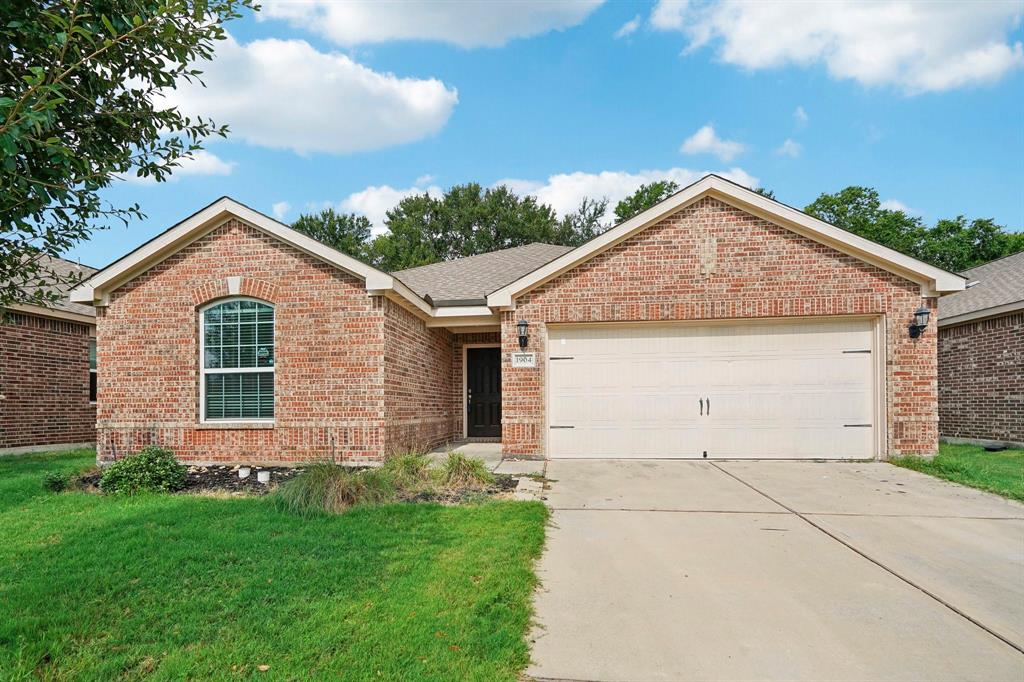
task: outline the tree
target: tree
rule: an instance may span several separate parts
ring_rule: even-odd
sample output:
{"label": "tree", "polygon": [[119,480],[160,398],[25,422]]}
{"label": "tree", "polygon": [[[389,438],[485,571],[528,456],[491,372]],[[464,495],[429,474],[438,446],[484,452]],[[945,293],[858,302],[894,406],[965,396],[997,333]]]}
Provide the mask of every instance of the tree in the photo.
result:
{"label": "tree", "polygon": [[760,187],[755,188],[751,188],[754,192],[769,199],[775,200],[775,193],[771,190],[766,188]]}
{"label": "tree", "polygon": [[804,209],[807,213],[831,224],[914,257],[922,258],[927,229],[919,218],[910,216],[901,211],[882,208],[877,191],[868,187],[850,186],[834,194],[822,194]]}
{"label": "tree", "polygon": [[368,218],[355,214],[339,214],[332,207],[313,214],[303,214],[292,224],[293,228],[329,246],[360,260],[366,261],[370,259],[368,249],[371,232],[371,224]]}
{"label": "tree", "polygon": [[138,206],[114,206],[99,196],[118,177],[131,174],[163,181],[211,135],[225,136],[228,129],[204,118],[189,118],[176,109],[159,108],[159,93],[183,81],[198,81],[201,72],[190,65],[212,58],[215,42],[226,37],[222,24],[237,17],[254,0],[90,0],[6,0],[0,4],[0,274],[0,308],[16,302],[43,304],[56,298],[52,284],[72,284],[40,265],[44,255],[58,256],[99,228],[99,221],[122,221],[145,217]]}
{"label": "tree", "polygon": [[823,194],[805,208],[806,212],[825,221],[904,253],[951,271],[959,272],[992,260],[1024,250],[1024,234],[1010,232],[990,219],[976,219],[969,222],[963,215],[953,219],[941,219],[930,229],[917,217],[908,216],[905,212],[881,208],[877,191],[871,188],[852,186],[833,194]]}
{"label": "tree", "polygon": [[662,180],[641,185],[633,194],[618,202],[614,210],[616,223],[622,222],[648,209],[664,200],[679,190],[678,184],[670,180]]}
{"label": "tree", "polygon": [[577,210],[564,216],[559,223],[556,232],[554,243],[569,246],[578,246],[598,235],[610,227],[604,223],[604,217],[607,212],[609,202],[607,198],[596,200],[584,197]]}

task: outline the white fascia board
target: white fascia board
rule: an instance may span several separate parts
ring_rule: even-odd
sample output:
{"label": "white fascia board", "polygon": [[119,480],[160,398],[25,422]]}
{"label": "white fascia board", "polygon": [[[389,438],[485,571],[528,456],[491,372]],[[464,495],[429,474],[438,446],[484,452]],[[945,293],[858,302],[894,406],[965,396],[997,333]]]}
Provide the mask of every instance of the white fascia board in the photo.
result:
{"label": "white fascia board", "polygon": [[1003,315],[1019,311],[1024,310],[1024,300],[997,306],[945,318],[939,318],[938,323],[938,327],[944,327],[953,326],[964,323]]}
{"label": "white fascia board", "polygon": [[512,307],[514,297],[539,285],[634,235],[672,213],[708,195],[781,225],[796,232],[921,284],[923,295],[958,291],[964,289],[965,279],[826,223],[811,216],[716,176],[708,175],[665,200],[529,274],[491,293],[487,298],[488,307],[503,309]]}
{"label": "white fascia board", "polygon": [[306,253],[335,266],[365,281],[366,290],[395,291],[413,306],[429,314],[430,306],[413,292],[389,275],[319,242],[225,196],[96,274],[70,292],[70,301],[92,304],[104,304],[109,290],[122,284],[233,218],[239,219]]}
{"label": "white fascia board", "polygon": [[438,318],[472,316],[492,317],[494,313],[488,306],[484,305],[478,306],[457,306],[435,307],[433,310],[433,316]]}
{"label": "white fascia board", "polygon": [[38,316],[64,320],[95,326],[96,322],[96,315],[89,315],[29,304],[11,304],[7,309],[13,312],[19,312]]}

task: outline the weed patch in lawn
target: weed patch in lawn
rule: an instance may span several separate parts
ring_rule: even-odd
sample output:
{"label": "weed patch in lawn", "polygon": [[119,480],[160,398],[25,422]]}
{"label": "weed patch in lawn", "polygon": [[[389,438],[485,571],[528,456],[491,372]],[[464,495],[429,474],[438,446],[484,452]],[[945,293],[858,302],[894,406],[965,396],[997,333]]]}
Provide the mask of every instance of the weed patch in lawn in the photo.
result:
{"label": "weed patch in lawn", "polygon": [[902,457],[891,460],[892,464],[1000,495],[1024,502],[1024,450],[1007,450],[990,452],[979,446],[942,443],[937,455],[932,459],[916,457]]}
{"label": "weed patch in lawn", "polygon": [[81,451],[71,454],[0,459],[0,567],[0,670],[4,679],[225,679],[258,675],[270,679],[421,680],[517,680],[529,659],[525,634],[530,623],[530,599],[536,580],[532,567],[542,548],[546,511],[542,504],[492,500],[480,505],[394,504],[356,507],[345,514],[307,517],[281,513],[269,498],[239,497],[226,499],[161,493],[126,496],[47,493],[40,482],[50,470],[72,475],[91,466],[95,453]]}

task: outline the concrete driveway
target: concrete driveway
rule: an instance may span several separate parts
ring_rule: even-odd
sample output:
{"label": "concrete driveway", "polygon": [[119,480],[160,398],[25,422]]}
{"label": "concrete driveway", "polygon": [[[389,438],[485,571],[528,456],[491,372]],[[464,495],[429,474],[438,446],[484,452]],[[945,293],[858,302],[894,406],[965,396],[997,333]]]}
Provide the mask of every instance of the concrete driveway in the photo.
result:
{"label": "concrete driveway", "polygon": [[560,460],[548,464],[552,525],[541,564],[532,665],[527,673],[539,679],[615,681],[642,680],[1024,680],[1024,505],[881,463],[728,462]]}

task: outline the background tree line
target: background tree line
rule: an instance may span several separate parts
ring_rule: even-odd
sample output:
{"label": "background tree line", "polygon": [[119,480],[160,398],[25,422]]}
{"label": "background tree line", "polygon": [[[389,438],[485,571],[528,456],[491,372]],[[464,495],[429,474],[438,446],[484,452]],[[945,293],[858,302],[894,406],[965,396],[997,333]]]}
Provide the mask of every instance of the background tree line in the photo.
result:
{"label": "background tree line", "polygon": [[[424,194],[407,197],[386,214],[385,233],[372,237],[370,220],[361,215],[340,213],[331,208],[298,217],[292,227],[382,270],[394,271],[536,242],[577,246],[615,225],[657,204],[680,189],[676,183],[668,180],[645,184],[613,207],[613,219],[605,219],[609,200],[586,198],[576,210],[560,218],[551,207],[531,197],[520,197],[504,186],[484,188],[476,182],[453,186],[438,198]],[[990,218],[968,220],[965,216],[939,220],[930,227],[920,218],[899,210],[883,208],[876,190],[853,185],[833,194],[823,193],[804,209],[807,213],[836,226],[948,270],[960,271],[1024,249],[1024,233],[1010,232]],[[756,192],[774,199],[772,191],[758,188]]]}

